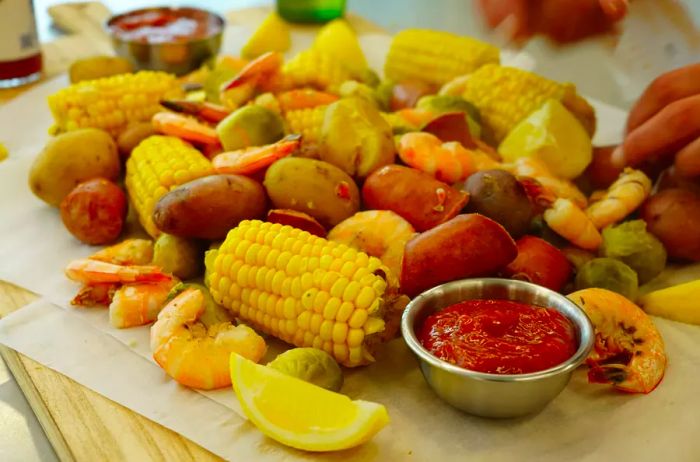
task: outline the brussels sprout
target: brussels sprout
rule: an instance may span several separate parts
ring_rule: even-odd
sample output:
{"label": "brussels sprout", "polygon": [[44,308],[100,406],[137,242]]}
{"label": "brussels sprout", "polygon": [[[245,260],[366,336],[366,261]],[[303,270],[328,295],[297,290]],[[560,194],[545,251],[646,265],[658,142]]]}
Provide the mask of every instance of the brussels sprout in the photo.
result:
{"label": "brussels sprout", "polygon": [[267,365],[283,373],[303,380],[332,391],[339,391],[343,383],[343,378],[342,371],[334,359],[327,352],[314,348],[293,348],[277,356],[277,357]]}
{"label": "brussels sprout", "polygon": [[347,80],[340,85],[339,90],[340,96],[344,98],[349,97],[354,97],[362,99],[374,106],[378,108],[380,104],[374,89],[363,83],[353,80]]}
{"label": "brussels sprout", "polygon": [[395,84],[393,81],[383,80],[377,85],[375,90],[377,99],[380,105],[381,110],[386,111],[390,110],[390,104],[393,92],[393,88]]}
{"label": "brussels sprout", "polygon": [[586,263],[580,268],[575,280],[575,289],[579,290],[592,287],[603,288],[616,292],[626,297],[631,300],[635,300],[638,289],[638,277],[634,270],[624,263],[618,260],[610,258],[594,258]]}
{"label": "brussels sprout", "polygon": [[191,240],[163,233],[159,236],[154,245],[153,264],[161,267],[165,272],[169,272],[181,279],[190,279],[198,276],[201,272],[201,250],[199,244]]}
{"label": "brussels sprout", "polygon": [[606,257],[615,258],[623,262],[637,272],[640,284],[647,282],[662,272],[666,264],[667,254],[663,244],[654,236],[646,230],[646,223],[642,220],[633,220],[614,226],[608,226],[602,231],[603,243],[601,249],[601,255]]}
{"label": "brussels sprout", "polygon": [[380,84],[380,78],[378,74],[373,70],[367,67],[360,75],[360,81],[370,87],[375,88]]}

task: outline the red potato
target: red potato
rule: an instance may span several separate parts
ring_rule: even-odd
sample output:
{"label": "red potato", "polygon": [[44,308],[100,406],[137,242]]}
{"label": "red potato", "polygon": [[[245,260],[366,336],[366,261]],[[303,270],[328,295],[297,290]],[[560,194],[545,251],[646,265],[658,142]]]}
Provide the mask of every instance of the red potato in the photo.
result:
{"label": "red potato", "polygon": [[423,172],[407,167],[395,165],[390,165],[381,168],[370,175],[366,180],[362,190],[363,201],[367,209],[390,210],[396,213],[405,219],[419,232],[428,230],[456,216],[468,202],[469,197],[467,193],[459,191]]}
{"label": "red potato", "polygon": [[561,291],[571,276],[572,272],[572,267],[565,255],[558,249],[539,237],[525,235],[516,242],[518,253],[516,258],[505,267],[504,274],[508,277],[531,282],[548,288],[555,291]]}
{"label": "red potato", "polygon": [[654,235],[662,242],[670,257],[681,260],[700,261],[700,194],[688,190],[672,188],[664,190],[648,198],[641,208],[640,213],[641,218],[647,223],[647,230]]}
{"label": "red potato", "polygon": [[127,201],[126,196],[122,189],[112,182],[102,178],[96,178],[78,184],[62,201],[60,205],[61,218],[65,226],[71,234],[81,241],[93,245],[107,244],[117,239],[122,230],[127,210]]}
{"label": "red potato", "polygon": [[518,252],[516,244],[506,230],[498,223],[480,214],[461,214],[449,221],[419,235],[406,244],[401,275],[401,291],[411,297],[437,285],[458,279],[490,275],[495,273],[516,258]]}
{"label": "red potato", "polygon": [[413,108],[421,97],[435,93],[435,90],[429,85],[420,81],[403,81],[393,86],[390,104],[391,111],[395,111],[406,108]]}
{"label": "red potato", "polygon": [[441,114],[432,119],[423,127],[421,131],[433,134],[443,142],[457,141],[464,147],[470,149],[478,147],[470,132],[466,117],[463,112],[451,112]]}
{"label": "red potato", "polygon": [[311,234],[321,237],[326,237],[326,230],[316,219],[305,213],[294,210],[286,209],[273,209],[268,212],[267,217],[267,221],[273,223],[279,223],[283,225],[288,225],[308,232]]}

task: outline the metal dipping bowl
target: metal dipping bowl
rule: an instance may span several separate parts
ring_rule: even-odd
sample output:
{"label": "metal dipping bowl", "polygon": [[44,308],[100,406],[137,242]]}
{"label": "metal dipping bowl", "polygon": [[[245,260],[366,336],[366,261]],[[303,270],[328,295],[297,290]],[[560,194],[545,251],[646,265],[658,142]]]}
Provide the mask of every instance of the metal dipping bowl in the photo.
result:
{"label": "metal dipping bowl", "polygon": [[[136,70],[157,70],[179,75],[183,75],[199,68],[209,59],[217,55],[220,48],[225,24],[224,19],[217,14],[196,8],[182,7],[155,7],[135,10],[111,17],[106,24],[107,31],[111,38],[114,49],[117,55],[129,60]],[[156,43],[150,43],[137,40],[127,40],[120,37],[115,31],[114,23],[127,16],[150,12],[171,12],[182,13],[187,16],[191,14],[203,17],[209,22],[210,33],[204,37],[179,40],[170,42]]]}
{"label": "metal dipping bowl", "polygon": [[[412,300],[403,313],[401,327],[404,340],[418,358],[423,376],[429,385],[439,397],[451,405],[468,413],[484,417],[509,418],[522,416],[540,411],[568,385],[572,373],[587,357],[594,344],[594,333],[592,325],[584,312],[575,304],[562,295],[538,285],[516,280],[492,278],[477,278],[460,280],[444,284],[427,291]],[[437,358],[421,345],[416,336],[416,331],[430,314],[457,303],[474,299],[496,299],[509,300],[556,309],[570,320],[575,328],[578,349],[567,361],[549,369],[533,373],[505,375],[484,373],[467,370]]]}

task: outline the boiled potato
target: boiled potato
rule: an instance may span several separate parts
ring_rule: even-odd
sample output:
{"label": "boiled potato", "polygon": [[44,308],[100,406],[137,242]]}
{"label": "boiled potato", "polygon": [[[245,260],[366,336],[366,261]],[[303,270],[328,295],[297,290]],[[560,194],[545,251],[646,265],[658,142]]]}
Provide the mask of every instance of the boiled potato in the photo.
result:
{"label": "boiled potato", "polygon": [[129,61],[121,57],[103,56],[95,56],[97,57],[86,58],[77,60],[72,63],[69,69],[69,76],[71,84],[86,80],[91,80],[119,74],[129,73],[133,72],[133,68]]}
{"label": "boiled potato", "polygon": [[681,260],[700,261],[700,194],[690,190],[672,188],[664,190],[650,197],[642,206],[640,215],[647,225],[647,230],[662,242],[670,257]]}
{"label": "boiled potato", "polygon": [[125,159],[129,157],[133,149],[142,141],[152,135],[157,133],[150,121],[148,122],[141,122],[130,125],[121,133],[117,139],[117,143],[120,155]]}
{"label": "boiled potato", "polygon": [[164,232],[183,237],[209,239],[213,240],[225,238],[227,232],[244,219],[260,218],[265,212],[266,204],[265,193],[262,186],[256,181],[244,176],[228,174],[220,174],[203,177],[184,184],[172,190],[160,198],[155,207],[152,217],[157,228]]}
{"label": "boiled potato", "polygon": [[127,201],[126,196],[122,189],[112,182],[102,178],[96,178],[79,184],[64,198],[60,205],[61,217],[64,224],[68,231],[81,241],[93,245],[107,244],[117,239],[122,230],[127,210]]}
{"label": "boiled potato", "polygon": [[203,250],[200,244],[192,240],[167,234],[161,234],[155,242],[154,246],[152,263],[162,268],[164,271],[184,280],[194,278],[201,274],[202,270],[203,256]]}
{"label": "boiled potato", "polygon": [[337,166],[350,175],[364,178],[382,166],[392,164],[395,158],[395,148],[392,135],[392,128],[384,119],[376,108],[366,101],[359,98],[346,98],[330,104],[326,110],[321,132],[320,153],[321,159]]}
{"label": "boiled potato", "polygon": [[316,219],[325,227],[331,227],[358,211],[359,207],[359,191],[352,178],[339,168],[329,163],[311,159],[287,157],[276,162],[266,171],[264,185],[272,202],[276,208],[297,210],[306,213]]}
{"label": "boiled potato", "polygon": [[37,156],[30,170],[29,177],[29,185],[33,193],[46,203],[57,207],[68,193],[81,182],[94,178],[100,177],[109,180],[115,180],[119,177],[120,169],[120,162],[116,144],[110,135],[102,130],[91,128],[85,128],[72,131],[59,135],[49,141],[42,152]]}
{"label": "boiled potato", "polygon": [[222,145],[227,152],[253,146],[259,146],[269,144],[279,140],[284,136],[284,124],[280,116],[269,110],[259,105],[249,105],[238,109],[230,114],[217,125],[216,130]]}
{"label": "boiled potato", "polygon": [[480,171],[470,176],[465,183],[465,189],[470,195],[470,200],[465,210],[482,214],[500,223],[515,239],[526,233],[534,214],[534,208],[524,188],[512,174],[503,170],[495,169]]}

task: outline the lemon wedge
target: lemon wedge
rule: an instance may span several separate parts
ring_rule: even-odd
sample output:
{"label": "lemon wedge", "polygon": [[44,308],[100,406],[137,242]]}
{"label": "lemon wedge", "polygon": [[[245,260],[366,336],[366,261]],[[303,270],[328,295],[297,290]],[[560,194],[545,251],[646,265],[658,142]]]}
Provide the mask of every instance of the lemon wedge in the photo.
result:
{"label": "lemon wedge", "polygon": [[354,401],[344,395],[330,391],[265,366],[259,365],[233,352],[230,359],[232,384],[241,405],[246,415],[265,435],[287,446],[308,451],[333,451],[346,449],[362,444],[371,438],[390,421],[385,406],[375,403],[359,400]]}
{"label": "lemon wedge", "polygon": [[532,113],[513,128],[502,142],[498,150],[505,162],[512,162],[523,157],[531,157],[536,158],[545,164],[556,176],[567,179],[573,179],[581,174],[592,160],[592,145],[590,137],[581,124],[562,104],[555,100],[547,100],[542,107]]}
{"label": "lemon wedge", "polygon": [[365,57],[355,33],[346,20],[342,19],[336,19],[323,26],[319,31],[313,44],[314,48],[321,52],[335,56],[341,62],[353,73],[358,75],[365,71],[367,64]]}
{"label": "lemon wedge", "polygon": [[276,13],[274,12],[269,14],[256,30],[244,46],[241,51],[242,56],[247,59],[253,59],[267,52],[273,51],[284,52],[288,50],[291,44],[290,32],[288,24]]}

